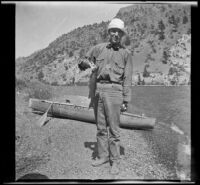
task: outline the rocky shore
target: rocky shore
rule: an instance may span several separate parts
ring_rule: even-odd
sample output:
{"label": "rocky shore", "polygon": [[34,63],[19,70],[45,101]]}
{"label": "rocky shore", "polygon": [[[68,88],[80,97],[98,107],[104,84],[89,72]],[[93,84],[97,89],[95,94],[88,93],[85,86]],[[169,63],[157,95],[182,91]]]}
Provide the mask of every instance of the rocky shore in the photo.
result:
{"label": "rocky shore", "polygon": [[[97,155],[96,136],[96,128],[95,124],[87,123],[73,120],[53,118],[48,118],[48,123],[42,127],[38,127],[34,122],[41,117],[39,116],[41,115],[33,114],[29,108],[25,95],[19,93],[16,98],[16,180],[23,179],[40,179],[40,175],[44,175],[47,179],[63,179],[69,181],[90,180],[105,180],[109,179],[120,180],[128,180],[132,181],[139,180],[165,180],[180,180],[180,177],[178,177],[175,169],[177,145],[177,138],[174,137],[172,132],[167,131],[164,136],[161,133],[153,131],[145,131],[137,130],[121,129],[121,144],[120,151],[122,159],[121,158],[120,172],[118,175],[114,176],[109,173],[110,167],[108,163],[96,168],[91,166],[91,162],[96,159]],[[160,141],[160,144],[158,144],[154,141]],[[156,129],[160,126],[158,125]]]}

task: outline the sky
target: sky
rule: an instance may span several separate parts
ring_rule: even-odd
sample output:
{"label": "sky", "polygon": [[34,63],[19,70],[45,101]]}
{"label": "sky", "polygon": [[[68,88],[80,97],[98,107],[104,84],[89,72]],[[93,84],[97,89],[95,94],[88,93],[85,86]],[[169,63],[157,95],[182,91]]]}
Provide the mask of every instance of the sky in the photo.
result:
{"label": "sky", "polygon": [[46,48],[50,43],[60,36],[69,32],[76,28],[95,23],[99,23],[103,21],[107,21],[112,19],[116,15],[120,8],[125,7],[132,4],[124,4],[127,2],[120,1],[116,2],[112,1],[104,2],[106,1],[98,2],[92,1],[88,2],[78,1],[69,1],[67,2],[24,2],[16,3],[15,26],[15,38],[16,58],[29,56],[29,55],[38,50]]}

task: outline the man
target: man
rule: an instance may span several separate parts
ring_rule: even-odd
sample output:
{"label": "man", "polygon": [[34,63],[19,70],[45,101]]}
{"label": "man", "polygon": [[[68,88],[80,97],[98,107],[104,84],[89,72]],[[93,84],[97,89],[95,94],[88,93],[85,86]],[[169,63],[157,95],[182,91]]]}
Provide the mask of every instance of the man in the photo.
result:
{"label": "man", "polygon": [[120,120],[120,109],[126,110],[128,105],[131,99],[131,93],[132,71],[133,70],[131,53],[121,45],[121,38],[125,35],[124,22],[117,18],[115,18],[109,23],[108,28],[109,42],[99,44],[90,49],[86,56],[88,59],[94,63],[96,67],[93,70],[90,81],[90,86],[94,90],[92,91],[90,87],[90,94],[89,96],[92,100],[93,106],[95,111],[95,115],[97,128],[97,144],[99,159],[94,161],[92,164],[94,166],[98,166],[103,164],[107,162],[111,162],[111,174],[119,174],[120,150],[120,144],[119,146],[120,138],[119,126]]}

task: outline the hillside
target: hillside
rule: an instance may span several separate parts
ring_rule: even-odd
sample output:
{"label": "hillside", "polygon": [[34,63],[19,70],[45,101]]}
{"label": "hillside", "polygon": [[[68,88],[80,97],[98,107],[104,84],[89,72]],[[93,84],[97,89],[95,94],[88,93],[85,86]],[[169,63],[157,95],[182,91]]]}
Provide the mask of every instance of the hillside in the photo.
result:
{"label": "hillside", "polygon": [[[116,16],[117,17],[122,19],[125,23],[129,37],[123,37],[123,44],[132,51],[134,65],[133,84],[163,84],[167,85],[186,84],[190,83],[190,59],[191,29],[191,11],[190,6],[177,5],[147,4],[137,4],[120,9]],[[16,60],[16,79],[25,79],[29,81],[35,80],[54,85],[63,85],[80,82],[86,82],[89,76],[90,70],[81,72],[77,66],[79,60],[88,50],[93,45],[106,41],[107,37],[106,29],[108,22],[103,21],[98,24],[96,23],[77,28],[70,32],[62,35],[52,42],[45,48],[35,52],[30,56],[21,58]],[[183,55],[187,52],[187,56]]]}

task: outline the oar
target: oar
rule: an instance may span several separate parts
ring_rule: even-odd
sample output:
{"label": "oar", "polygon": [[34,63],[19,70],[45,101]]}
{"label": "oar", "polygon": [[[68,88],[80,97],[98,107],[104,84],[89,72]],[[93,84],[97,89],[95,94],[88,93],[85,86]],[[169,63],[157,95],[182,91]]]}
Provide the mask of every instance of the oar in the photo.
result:
{"label": "oar", "polygon": [[126,112],[122,112],[122,115],[135,116],[133,117],[144,118],[148,118],[146,117],[142,114],[143,115],[138,115]]}
{"label": "oar", "polygon": [[36,123],[37,125],[41,127],[42,126],[43,126],[46,120],[48,112],[51,107],[53,103],[53,101],[48,108],[47,110],[42,116]]}

